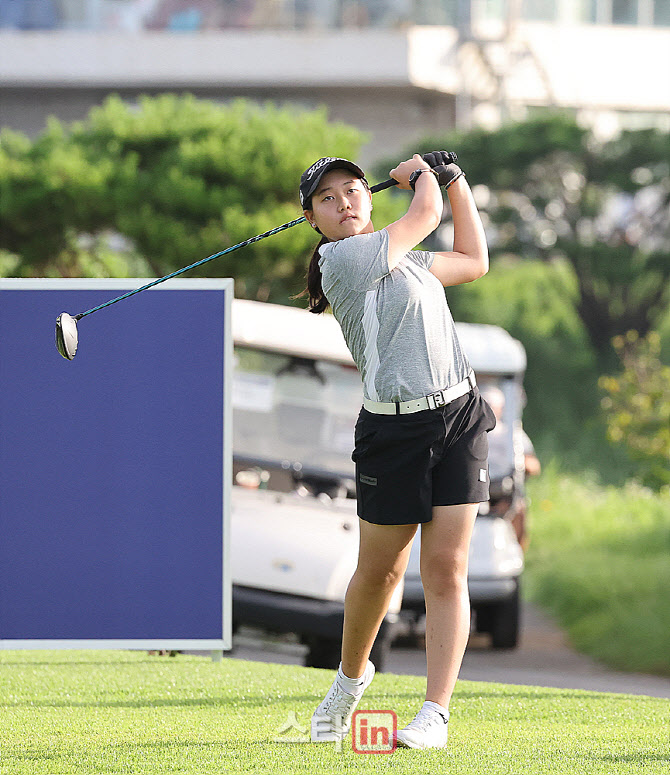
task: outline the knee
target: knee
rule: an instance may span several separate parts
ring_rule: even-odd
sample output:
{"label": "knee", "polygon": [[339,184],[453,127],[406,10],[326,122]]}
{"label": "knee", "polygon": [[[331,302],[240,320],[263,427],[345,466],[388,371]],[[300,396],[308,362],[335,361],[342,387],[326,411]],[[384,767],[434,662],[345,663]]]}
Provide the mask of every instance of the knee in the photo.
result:
{"label": "knee", "polygon": [[390,565],[376,564],[359,565],[355,573],[355,577],[358,582],[364,585],[373,587],[377,589],[394,590],[404,575],[404,569],[395,564]]}
{"label": "knee", "polygon": [[445,556],[438,554],[421,559],[421,577],[425,595],[443,597],[450,597],[467,593],[467,556],[463,557]]}

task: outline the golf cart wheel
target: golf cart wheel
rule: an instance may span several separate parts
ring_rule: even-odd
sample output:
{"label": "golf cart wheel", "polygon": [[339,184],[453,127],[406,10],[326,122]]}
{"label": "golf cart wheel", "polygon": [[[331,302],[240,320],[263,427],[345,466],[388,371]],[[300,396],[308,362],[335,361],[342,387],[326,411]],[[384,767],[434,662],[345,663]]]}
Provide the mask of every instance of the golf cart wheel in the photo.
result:
{"label": "golf cart wheel", "polygon": [[[329,669],[338,669],[341,659],[341,639],[321,638],[312,638],[308,643],[309,650],[304,660],[305,667],[311,667]],[[383,672],[391,647],[392,635],[391,631],[384,622],[370,652],[370,659],[375,666],[377,672]]]}
{"label": "golf cart wheel", "polygon": [[491,607],[488,612],[489,618],[488,625],[493,649],[509,649],[516,648],[518,644],[520,625],[520,584],[517,578],[513,594],[506,600]]}
{"label": "golf cart wheel", "polygon": [[318,638],[314,637],[308,641],[309,650],[305,657],[304,666],[309,667],[328,669],[338,669],[341,658],[341,639],[324,638]]}

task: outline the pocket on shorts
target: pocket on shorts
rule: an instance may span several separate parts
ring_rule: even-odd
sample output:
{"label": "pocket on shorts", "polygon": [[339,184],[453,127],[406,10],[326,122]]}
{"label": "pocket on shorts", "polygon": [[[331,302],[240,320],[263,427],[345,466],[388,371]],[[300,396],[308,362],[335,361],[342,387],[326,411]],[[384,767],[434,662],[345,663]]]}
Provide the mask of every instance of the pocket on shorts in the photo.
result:
{"label": "pocket on shorts", "polygon": [[355,428],[354,439],[355,445],[351,457],[352,461],[356,462],[364,455],[368,452],[379,432],[380,428],[371,424],[367,418],[361,417],[356,424]]}
{"label": "pocket on shorts", "polygon": [[497,420],[495,414],[490,406],[486,400],[482,397],[480,397],[481,406],[485,420],[485,424],[483,428],[484,431],[489,432],[495,428],[497,424]]}

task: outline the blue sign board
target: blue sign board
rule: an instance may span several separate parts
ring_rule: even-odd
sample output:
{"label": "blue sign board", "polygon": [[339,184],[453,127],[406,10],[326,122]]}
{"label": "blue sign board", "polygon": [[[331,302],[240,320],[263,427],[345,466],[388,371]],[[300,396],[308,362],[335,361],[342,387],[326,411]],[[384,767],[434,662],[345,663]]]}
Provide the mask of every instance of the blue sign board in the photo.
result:
{"label": "blue sign board", "polygon": [[231,584],[228,559],[231,468],[232,280],[174,280],[87,316],[79,322],[79,349],[73,361],[63,359],[54,345],[55,318],[62,311],[74,315],[143,284],[143,280],[0,280],[0,648],[56,648],[227,649],[231,647]]}

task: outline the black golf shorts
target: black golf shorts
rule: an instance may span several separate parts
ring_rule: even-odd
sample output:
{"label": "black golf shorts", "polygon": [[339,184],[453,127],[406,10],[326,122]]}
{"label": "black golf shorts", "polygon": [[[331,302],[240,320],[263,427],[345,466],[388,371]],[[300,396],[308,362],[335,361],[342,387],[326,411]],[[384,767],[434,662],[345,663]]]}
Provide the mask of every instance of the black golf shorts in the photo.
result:
{"label": "black golf shorts", "polygon": [[379,415],[362,408],[355,429],[355,447],[352,458],[356,465],[356,485],[359,517],[371,523],[389,525],[413,524],[431,521],[433,506],[475,503],[486,501],[489,497],[488,448],[487,432],[496,426],[495,414],[475,387],[472,391],[440,408],[402,415]]}

